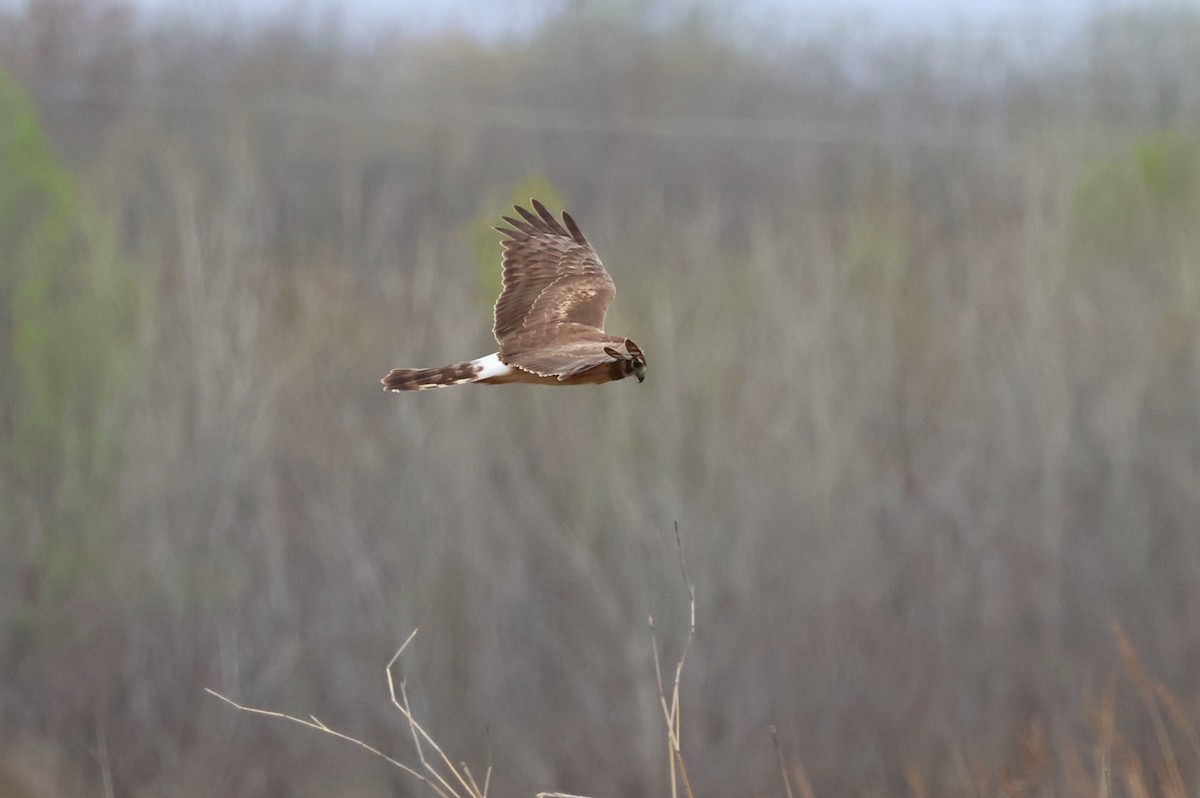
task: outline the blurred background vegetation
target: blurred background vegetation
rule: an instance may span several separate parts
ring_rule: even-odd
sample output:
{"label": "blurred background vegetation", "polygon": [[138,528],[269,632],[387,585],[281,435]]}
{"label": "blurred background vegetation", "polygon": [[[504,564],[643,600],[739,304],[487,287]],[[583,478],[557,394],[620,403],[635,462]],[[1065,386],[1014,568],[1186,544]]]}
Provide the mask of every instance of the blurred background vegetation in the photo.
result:
{"label": "blurred background vegetation", "polygon": [[[672,658],[687,612],[670,529],[679,522],[698,594],[698,636],[684,678],[684,744],[693,783],[706,795],[783,795],[769,727],[775,725],[790,766],[821,795],[1195,795],[1200,665],[1200,10],[1182,3],[1099,10],[1061,42],[1025,35],[882,36],[839,26],[816,36],[739,29],[704,3],[649,15],[624,4],[570,3],[527,32],[489,38],[455,31],[350,36],[339,23],[201,24],[183,14],[146,14],[113,0],[31,0],[0,15],[0,794],[18,796],[415,795],[419,786],[353,748],[234,712],[201,692],[208,685],[247,703],[307,714],[405,755],[407,732],[387,705],[382,666],[412,626],[423,628],[404,664],[415,709],[454,757],[496,765],[493,794],[663,795],[668,777],[645,620],[652,610]],[[497,215],[533,195],[571,210],[619,283],[609,327],[637,340],[651,358],[649,380],[567,392],[521,387],[386,396],[377,381],[393,365],[436,365],[492,351],[489,310],[498,286]]]}

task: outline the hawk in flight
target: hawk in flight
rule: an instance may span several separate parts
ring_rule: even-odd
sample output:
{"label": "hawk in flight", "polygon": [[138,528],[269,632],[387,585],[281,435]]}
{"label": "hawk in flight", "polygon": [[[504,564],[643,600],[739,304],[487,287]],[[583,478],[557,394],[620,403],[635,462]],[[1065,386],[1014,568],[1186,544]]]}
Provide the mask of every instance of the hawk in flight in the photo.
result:
{"label": "hawk in flight", "polygon": [[471,361],[435,368],[393,370],[380,381],[390,391],[421,390],[463,383],[573,385],[604,383],[635,375],[640,383],[645,377],[646,359],[636,344],[627,338],[606,334],[603,329],[606,310],[615,293],[615,284],[571,216],[564,211],[561,224],[538,200],[531,201],[536,214],[518,206],[514,209],[521,218],[501,217],[510,226],[494,228],[503,235],[503,287],[494,309],[494,333],[500,351]]}

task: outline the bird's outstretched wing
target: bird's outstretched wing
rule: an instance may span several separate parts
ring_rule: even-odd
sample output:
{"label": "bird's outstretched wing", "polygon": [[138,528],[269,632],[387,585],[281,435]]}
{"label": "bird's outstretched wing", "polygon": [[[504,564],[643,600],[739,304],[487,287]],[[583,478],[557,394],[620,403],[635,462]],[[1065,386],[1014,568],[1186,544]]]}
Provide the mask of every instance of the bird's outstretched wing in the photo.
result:
{"label": "bird's outstretched wing", "polygon": [[585,325],[599,331],[603,329],[606,309],[615,295],[614,282],[570,215],[564,212],[561,224],[538,200],[531,200],[535,214],[519,206],[515,209],[521,218],[503,217],[508,226],[495,228],[504,235],[503,287],[494,309],[494,333],[503,354],[507,339],[524,331],[565,323]]}

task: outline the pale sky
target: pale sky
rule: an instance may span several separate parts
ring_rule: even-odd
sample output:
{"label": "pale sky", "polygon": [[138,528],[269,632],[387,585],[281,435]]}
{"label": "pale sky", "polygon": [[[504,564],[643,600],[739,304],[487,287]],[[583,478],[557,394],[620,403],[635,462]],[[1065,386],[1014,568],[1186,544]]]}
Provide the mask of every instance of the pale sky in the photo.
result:
{"label": "pale sky", "polygon": [[[799,32],[820,30],[839,22],[869,23],[877,31],[904,33],[944,32],[960,29],[977,34],[1032,25],[1065,32],[1096,9],[1133,5],[1137,0],[742,0],[738,15],[751,24],[794,24]],[[423,30],[465,26],[485,36],[525,30],[551,10],[562,7],[565,0],[131,0],[146,10],[169,10],[204,16],[233,14],[240,19],[297,15],[319,23],[330,8],[340,9],[351,31],[398,25]],[[1164,4],[1200,6],[1200,0],[1158,0]],[[667,7],[686,5],[688,0],[659,0],[657,5]],[[637,4],[640,0],[606,0],[611,5]],[[21,6],[21,0],[0,0],[0,6]],[[605,0],[591,0],[591,5],[605,6]]]}

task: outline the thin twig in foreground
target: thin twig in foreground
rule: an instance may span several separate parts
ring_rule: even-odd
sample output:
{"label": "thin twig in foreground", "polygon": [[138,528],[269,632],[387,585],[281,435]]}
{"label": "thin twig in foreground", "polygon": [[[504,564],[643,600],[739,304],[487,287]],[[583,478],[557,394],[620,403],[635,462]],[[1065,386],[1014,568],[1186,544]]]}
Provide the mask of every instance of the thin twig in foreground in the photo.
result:
{"label": "thin twig in foreground", "polygon": [[328,734],[356,745],[384,760],[412,776],[426,783],[444,798],[452,797],[430,782],[425,776],[414,769],[387,755],[370,745],[360,740],[333,729],[313,717],[311,721],[275,711],[245,706],[238,703],[206,686],[205,691],[237,709],[244,712],[270,717],[285,719],[309,728]]}
{"label": "thin twig in foreground", "polygon": [[784,781],[785,791],[788,798],[794,798],[791,782],[787,769],[784,757],[779,741],[776,727],[773,724],[770,729],[777,755],[782,776]]}
{"label": "thin twig in foreground", "polygon": [[391,703],[404,717],[408,722],[421,765],[450,793],[457,795],[457,791],[425,757],[421,743],[422,740],[437,753],[448,770],[471,798],[486,798],[486,794],[474,789],[428,732],[417,722],[411,711],[404,680],[400,682],[400,693],[402,701],[397,698],[392,669],[413,636],[410,636],[386,665],[386,676]]}
{"label": "thin twig in foreground", "polygon": [[384,753],[363,741],[333,729],[311,714],[308,720],[280,712],[244,706],[209,688],[204,690],[241,711],[264,716],[284,719],[330,735],[354,744],[382,759],[429,786],[441,798],[463,798],[462,794],[456,789],[425,759],[421,745],[422,739],[438,753],[462,786],[468,798],[486,798],[486,793],[473,788],[473,784],[465,781],[436,743],[417,722],[409,709],[406,695],[403,707],[396,698],[392,673],[393,666],[418,632],[415,628],[404,641],[388,663],[386,668],[387,682],[392,701],[409,723],[420,762],[431,778],[412,767]]}
{"label": "thin twig in foreground", "polygon": [[[456,767],[438,744],[413,716],[404,679],[399,682],[400,690],[397,696],[396,681],[393,676],[393,666],[418,632],[415,628],[389,661],[385,669],[389,694],[392,704],[407,721],[423,773],[415,768],[387,755],[363,741],[332,729],[312,714],[306,719],[271,710],[244,706],[209,688],[204,688],[207,692],[238,710],[263,716],[284,719],[353,743],[427,785],[440,798],[487,798],[492,772],[490,753],[482,789],[464,762]],[[435,751],[445,767],[461,788],[455,787],[424,754],[426,746]],[[537,798],[588,798],[564,793],[539,793]]]}
{"label": "thin twig in foreground", "polygon": [[688,576],[678,525],[676,521],[674,526],[682,576],[689,593],[689,629],[683,650],[676,665],[669,705],[666,696],[656,634],[654,630],[653,616],[649,615],[649,622],[657,688],[661,707],[667,727],[668,744],[670,749],[669,764],[670,785],[672,798],[678,798],[677,781],[681,781],[687,798],[694,798],[681,750],[681,727],[680,682],[684,665],[695,635],[695,590]]}

